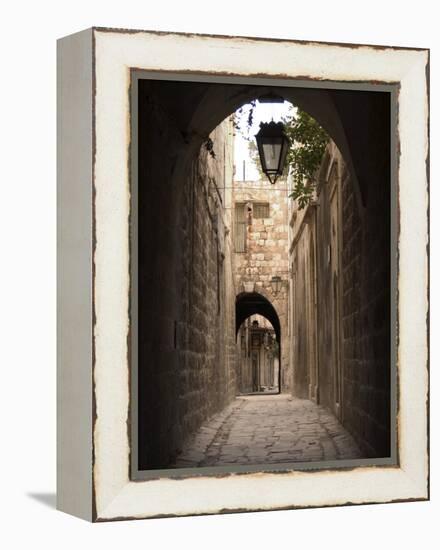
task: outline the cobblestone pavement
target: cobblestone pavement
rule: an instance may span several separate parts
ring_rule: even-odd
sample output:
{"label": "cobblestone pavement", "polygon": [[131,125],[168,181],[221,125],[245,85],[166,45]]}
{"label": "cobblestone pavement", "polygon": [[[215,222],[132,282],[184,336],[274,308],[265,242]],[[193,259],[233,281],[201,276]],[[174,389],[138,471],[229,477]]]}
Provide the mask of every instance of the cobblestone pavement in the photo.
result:
{"label": "cobblestone pavement", "polygon": [[240,396],[229,406],[206,422],[202,426],[187,444],[172,467],[179,468],[185,467],[260,464],[268,464],[361,458],[361,454],[354,440],[331,413],[310,401],[291,397],[287,395],[260,396]]}

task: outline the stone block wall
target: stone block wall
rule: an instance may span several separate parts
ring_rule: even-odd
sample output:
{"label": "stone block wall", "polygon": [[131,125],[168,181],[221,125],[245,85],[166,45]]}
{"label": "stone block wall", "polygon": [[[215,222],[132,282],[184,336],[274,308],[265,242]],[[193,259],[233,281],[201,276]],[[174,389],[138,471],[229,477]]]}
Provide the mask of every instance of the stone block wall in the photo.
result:
{"label": "stone block wall", "polygon": [[[292,235],[291,240],[292,286],[292,340],[293,390],[295,395],[315,399],[334,413],[355,438],[366,457],[387,457],[390,452],[390,238],[389,181],[379,185],[374,182],[368,189],[368,199],[363,205],[356,194],[355,184],[340,153],[334,144],[330,142],[320,173],[315,204],[300,212],[293,203],[291,210]],[[311,275],[311,265],[315,257],[316,276]],[[308,352],[312,346],[315,350],[315,357]]]}
{"label": "stone block wall", "polygon": [[343,395],[343,422],[355,436],[367,456],[390,456],[390,423],[391,419],[390,396],[391,367],[390,360],[390,256],[390,219],[388,198],[380,199],[381,189],[373,188],[369,194],[367,208],[361,215],[358,208],[350,176],[345,170],[342,175],[343,219],[343,237],[344,241],[343,256],[343,358],[344,362]]}
{"label": "stone block wall", "polygon": [[187,155],[188,145],[176,119],[163,101],[163,88],[153,82],[143,81],[140,88],[139,111],[139,195],[138,218],[139,262],[138,333],[139,469],[166,468],[175,458],[187,438],[209,417],[219,411],[234,398],[236,391],[235,368],[235,296],[230,238],[231,194],[233,167],[232,150],[233,128],[230,120],[225,121],[210,135],[214,145],[215,159],[211,156],[203,144],[188,165],[179,165],[179,160]]}
{"label": "stone block wall", "polygon": [[181,326],[181,339],[179,345],[179,363],[181,426],[184,434],[192,433],[211,415],[223,409],[235,396],[236,390],[235,367],[235,313],[233,271],[230,236],[232,163],[231,148],[232,124],[227,120],[211,134],[215,149],[215,159],[202,147],[199,157],[193,165],[191,176],[185,183],[183,210],[187,213],[182,217],[181,230],[184,248],[182,256],[184,263],[182,283],[180,290],[183,308]]}
{"label": "stone block wall", "polygon": [[[291,391],[291,377],[289,369],[288,305],[289,288],[288,265],[288,211],[287,184],[285,180],[278,180],[273,187],[266,179],[258,181],[235,181],[233,195],[234,206],[245,204],[247,218],[245,252],[235,252],[235,286],[238,293],[249,291],[259,293],[270,301],[275,309],[280,322],[280,338],[281,362],[280,375],[281,391],[286,392]],[[255,204],[267,203],[269,207],[268,217],[258,218],[254,216]],[[275,294],[272,288],[271,279],[275,276],[281,277],[282,283],[280,292]]]}
{"label": "stone block wall", "polygon": [[316,350],[317,313],[316,290],[316,279],[314,271],[314,257],[316,252],[314,244],[315,222],[316,209],[313,205],[303,211],[298,211],[293,228],[294,232],[290,249],[291,257],[291,297],[290,334],[290,358],[292,366],[292,390],[294,395],[301,398],[317,400],[316,391],[316,371],[317,367]]}

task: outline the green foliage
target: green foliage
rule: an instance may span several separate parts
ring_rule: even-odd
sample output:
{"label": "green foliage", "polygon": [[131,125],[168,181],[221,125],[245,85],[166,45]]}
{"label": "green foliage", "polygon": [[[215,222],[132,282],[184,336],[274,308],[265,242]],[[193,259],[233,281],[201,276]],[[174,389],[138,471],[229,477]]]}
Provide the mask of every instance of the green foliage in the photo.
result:
{"label": "green foliage", "polygon": [[[325,130],[307,113],[299,108],[292,107],[287,117],[283,119],[285,133],[290,142],[290,146],[286,161],[285,171],[291,169],[293,180],[293,190],[290,197],[298,201],[299,210],[310,204],[316,186],[315,177],[322,160],[325,149],[330,139]],[[250,134],[257,102],[254,100],[238,109],[234,119],[234,127],[248,142],[250,156],[255,163],[261,177],[265,177],[262,171],[257,147],[254,139]]]}
{"label": "green foliage", "polygon": [[[256,106],[256,100],[253,100],[239,108],[237,112],[234,114],[233,125],[235,130],[239,131],[244,139],[250,142],[252,138],[249,133],[249,132],[253,124],[254,113]],[[243,125],[244,115],[246,115],[246,120]]]}
{"label": "green foliage", "polygon": [[299,209],[302,209],[311,202],[316,185],[315,179],[316,173],[321,163],[326,146],[329,140],[329,136],[321,126],[310,115],[298,108],[296,114],[291,113],[283,122],[285,126],[285,132],[290,141],[291,145],[287,157],[287,163],[291,167],[294,186],[290,197],[298,201]]}

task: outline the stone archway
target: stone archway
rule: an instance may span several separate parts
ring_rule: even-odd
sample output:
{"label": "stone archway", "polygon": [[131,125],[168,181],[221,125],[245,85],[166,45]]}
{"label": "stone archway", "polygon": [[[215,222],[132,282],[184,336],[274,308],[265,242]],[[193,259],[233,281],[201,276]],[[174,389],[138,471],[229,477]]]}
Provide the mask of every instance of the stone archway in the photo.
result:
{"label": "stone archway", "polygon": [[[276,357],[277,371],[275,385],[277,393],[281,393],[283,388],[282,379],[283,381],[282,370],[283,366],[288,368],[288,365],[282,365],[282,337],[286,331],[286,327],[282,325],[280,318],[273,304],[263,293],[257,292],[242,292],[236,296],[235,315],[236,327],[236,336],[238,336],[240,329],[247,319],[253,315],[259,315],[265,318],[272,326],[275,333],[277,350]],[[242,365],[238,365],[239,371]],[[237,386],[240,387],[240,380]],[[238,360],[241,361],[240,355]]]}
{"label": "stone archway", "polygon": [[262,293],[256,292],[242,292],[236,296],[236,334],[244,320],[254,314],[259,314],[266,318],[271,323],[274,328],[277,339],[280,344],[281,340],[281,326],[279,316],[275,308],[269,300]]}
{"label": "stone archway", "polygon": [[[206,354],[206,334],[223,335],[224,331],[217,324],[225,310],[232,319],[233,306],[218,307],[222,291],[220,269],[211,269],[212,280],[208,280],[209,265],[221,265],[223,251],[218,246],[218,235],[225,235],[221,217],[212,212],[205,219],[193,217],[198,202],[206,204],[205,198],[194,192],[194,182],[198,181],[197,160],[210,133],[226,118],[240,106],[270,89],[309,113],[327,130],[339,149],[351,174],[360,217],[371,211],[374,219],[382,219],[389,208],[389,199],[377,190],[389,188],[390,175],[388,168],[390,152],[389,129],[390,103],[376,92],[258,86],[253,84],[234,84],[143,80],[139,88],[138,122],[139,140],[138,191],[139,195],[139,280],[143,290],[139,297],[139,318],[143,336],[139,344],[140,431],[149,435],[142,444],[145,451],[142,461],[148,467],[165,464],[188,434],[193,432],[210,415],[224,407],[233,394],[234,380],[232,362],[197,381],[197,391],[192,393],[187,388],[195,373],[201,372],[200,365],[205,363],[186,347],[190,339],[201,355]],[[375,253],[375,242],[389,242],[389,229],[383,224],[374,224],[369,229],[365,257],[367,262]],[[207,250],[213,261],[192,269],[190,257],[193,248],[204,261]],[[193,308],[195,298],[201,300],[208,295],[212,297],[215,307]],[[209,339],[213,357],[222,346],[213,344],[215,337]],[[159,416],[164,402],[169,408],[166,415]],[[215,391],[224,382],[225,392]],[[280,342],[287,332],[280,329]],[[187,400],[182,407],[182,393]],[[231,352],[233,344],[225,347]]]}
{"label": "stone archway", "polygon": [[[155,217],[163,225],[164,235],[162,240],[161,263],[177,267],[171,271],[162,270],[160,281],[167,289],[178,289],[183,275],[180,268],[184,263],[182,241],[182,206],[188,198],[185,183],[190,176],[201,148],[210,134],[221,122],[242,105],[270,91],[305,110],[325,128],[339,149],[351,175],[355,197],[362,217],[365,207],[383,208],[375,203],[375,189],[389,185],[389,173],[386,169],[390,154],[389,133],[390,102],[379,92],[372,92],[247,84],[230,84],[210,82],[147,80],[140,80],[139,97],[139,109],[140,119],[146,115],[145,121],[139,120],[139,127],[149,128],[145,136],[145,142],[151,150],[149,155],[139,157],[145,161],[145,180],[157,182],[153,200],[146,200],[151,213],[144,216],[154,225]],[[170,302],[170,308],[174,310],[169,317],[180,318],[183,314],[175,296]],[[154,202],[166,203],[166,209],[161,213]],[[144,177],[140,166],[140,180]],[[373,200],[368,205],[370,194]],[[151,234],[150,228],[146,233]]]}
{"label": "stone archway", "polygon": [[[359,92],[355,92],[350,99],[349,92],[344,91],[295,87],[266,86],[226,84],[204,84],[205,90],[199,92],[198,101],[183,130],[188,145],[184,156],[179,159],[175,174],[178,179],[185,173],[207,136],[225,119],[243,105],[269,92],[276,94],[307,112],[326,130],[340,151],[351,174],[358,206],[362,209],[366,201],[371,167],[366,163],[364,151],[366,146],[376,147],[375,158],[383,157],[379,148],[372,144],[369,135],[372,130],[366,124],[368,114],[375,106],[370,105],[370,96],[359,96]],[[367,130],[361,134],[357,133],[359,127],[353,123],[353,119],[360,118],[359,125]],[[203,86],[199,82],[193,86]]]}

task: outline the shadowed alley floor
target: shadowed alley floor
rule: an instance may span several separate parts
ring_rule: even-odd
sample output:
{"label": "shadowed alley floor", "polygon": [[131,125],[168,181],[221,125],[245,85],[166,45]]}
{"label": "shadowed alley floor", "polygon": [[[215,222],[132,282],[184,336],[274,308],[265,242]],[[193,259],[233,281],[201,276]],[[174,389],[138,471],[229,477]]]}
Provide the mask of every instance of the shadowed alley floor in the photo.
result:
{"label": "shadowed alley floor", "polygon": [[352,437],[341,425],[335,417],[325,409],[308,400],[299,399],[288,395],[260,396],[240,396],[229,406],[206,422],[202,426],[186,445],[173,467],[219,466],[237,464],[268,464],[362,458],[359,449]]}

